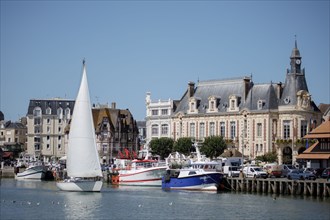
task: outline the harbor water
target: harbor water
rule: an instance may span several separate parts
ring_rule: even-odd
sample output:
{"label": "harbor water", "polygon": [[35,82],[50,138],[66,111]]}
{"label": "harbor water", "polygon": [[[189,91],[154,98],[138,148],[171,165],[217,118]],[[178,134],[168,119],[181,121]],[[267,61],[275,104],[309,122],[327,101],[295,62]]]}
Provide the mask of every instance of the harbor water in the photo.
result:
{"label": "harbor water", "polygon": [[320,198],[296,196],[277,196],[265,194],[261,194],[226,192],[217,193],[213,192],[169,191],[164,191],[156,187],[115,187],[105,183],[100,193],[74,192],[64,192],[58,190],[54,181],[17,181],[14,179],[1,179],[0,194],[1,199],[0,208],[0,220],[15,219],[135,219],[245,219],[321,219],[329,219],[330,213],[330,198]]}

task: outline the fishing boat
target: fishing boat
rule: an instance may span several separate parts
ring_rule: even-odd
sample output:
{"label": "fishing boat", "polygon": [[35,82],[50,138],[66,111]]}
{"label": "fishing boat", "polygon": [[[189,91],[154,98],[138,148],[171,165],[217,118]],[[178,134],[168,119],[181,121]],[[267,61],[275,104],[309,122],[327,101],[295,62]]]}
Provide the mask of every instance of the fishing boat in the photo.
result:
{"label": "fishing boat", "polygon": [[200,152],[197,141],[194,145],[196,149],[197,161],[191,160],[184,168],[178,169],[168,169],[162,179],[162,189],[167,190],[190,190],[213,191],[217,191],[219,187],[223,177],[223,173],[220,171],[222,167],[222,161],[211,161],[203,158]]}
{"label": "fishing boat", "polygon": [[190,190],[213,191],[217,191],[224,175],[220,172],[214,171],[206,171],[203,169],[197,169],[190,167],[187,168],[177,169],[168,169],[162,179],[162,189],[167,190]]}
{"label": "fishing boat", "polygon": [[63,181],[57,182],[57,186],[60,190],[67,191],[86,191],[99,192],[101,189],[103,184],[101,167],[97,150],[96,145],[94,125],[93,123],[88,85],[85,60],[83,62],[83,70],[81,82],[77,97],[75,103],[70,129],[66,164],[67,168],[67,174],[68,178],[64,179]]}
{"label": "fishing boat", "polygon": [[29,164],[28,168],[26,169],[22,172],[18,173],[15,175],[15,179],[20,180],[27,179],[40,180],[44,179],[47,171],[47,169],[43,164],[35,163],[33,164]]}
{"label": "fishing boat", "polygon": [[[162,182],[162,178],[166,171],[168,167],[165,162],[161,162],[158,160],[151,158],[147,150],[140,150],[138,159],[130,160],[125,160],[117,159],[116,161],[117,165],[117,169],[114,169],[112,177],[112,183],[115,184],[122,185],[145,186],[156,186],[160,187]],[[141,158],[141,153],[146,157]]]}

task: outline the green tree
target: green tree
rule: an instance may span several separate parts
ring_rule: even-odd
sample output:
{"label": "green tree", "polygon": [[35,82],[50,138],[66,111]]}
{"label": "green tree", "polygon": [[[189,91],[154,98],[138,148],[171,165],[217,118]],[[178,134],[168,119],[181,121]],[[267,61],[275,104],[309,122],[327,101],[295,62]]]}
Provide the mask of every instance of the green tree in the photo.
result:
{"label": "green tree", "polygon": [[226,143],[222,137],[220,136],[213,136],[205,138],[205,139],[200,149],[201,153],[208,157],[212,159],[217,157],[221,155],[227,147]]}
{"label": "green tree", "polygon": [[157,154],[158,155],[163,159],[169,155],[172,151],[174,143],[173,139],[165,137],[161,137],[163,138],[155,139],[151,140],[149,144],[151,150],[153,154]]}
{"label": "green tree", "polygon": [[272,151],[274,152],[270,152],[263,154],[265,155],[258,156],[257,155],[256,160],[259,160],[265,162],[277,162],[278,158],[278,156],[276,152],[277,151]]}
{"label": "green tree", "polygon": [[189,155],[192,147],[193,142],[192,142],[191,138],[187,137],[182,137],[184,138],[179,138],[174,144],[173,152],[174,151],[176,151],[185,155]]}

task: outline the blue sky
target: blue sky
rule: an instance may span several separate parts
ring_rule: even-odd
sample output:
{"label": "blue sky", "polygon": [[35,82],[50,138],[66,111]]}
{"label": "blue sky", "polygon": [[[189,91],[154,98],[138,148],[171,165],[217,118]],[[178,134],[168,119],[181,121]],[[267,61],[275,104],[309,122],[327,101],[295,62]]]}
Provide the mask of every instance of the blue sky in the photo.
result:
{"label": "blue sky", "polygon": [[5,115],[6,120],[16,120],[26,115],[30,99],[47,99],[57,97],[75,99],[80,81],[82,66],[82,58],[86,59],[91,99],[93,103],[107,103],[116,102],[118,108],[130,110],[136,120],[145,120],[145,93],[150,91],[152,100],[180,99],[186,90],[188,81],[219,79],[252,75],[254,83],[284,82],[296,34],[299,49],[302,57],[302,65],[306,70],[306,78],[313,101],[318,105],[322,103],[330,103],[329,38],[329,1],[167,1],[5,1],[1,0],[1,56],[0,109]]}

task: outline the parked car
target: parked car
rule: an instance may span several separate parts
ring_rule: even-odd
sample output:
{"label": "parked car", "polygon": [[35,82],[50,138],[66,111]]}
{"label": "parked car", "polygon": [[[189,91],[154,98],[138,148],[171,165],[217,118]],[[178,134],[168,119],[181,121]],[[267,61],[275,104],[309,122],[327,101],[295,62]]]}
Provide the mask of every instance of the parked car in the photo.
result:
{"label": "parked car", "polygon": [[308,171],[301,170],[295,169],[293,170],[292,170],[287,174],[287,178],[291,180],[291,179],[294,180],[315,180],[316,178],[316,177],[312,172]]}
{"label": "parked car", "polygon": [[293,165],[283,164],[282,167],[282,175],[283,177],[287,177],[289,172],[296,169]]}
{"label": "parked car", "polygon": [[330,168],[329,167],[327,168],[322,172],[321,177],[322,178],[328,179],[329,181],[330,177]]}
{"label": "parked car", "polygon": [[314,174],[317,178],[320,178],[322,174],[325,169],[326,168],[317,168],[316,170],[315,168],[313,172]]}
{"label": "parked car", "polygon": [[282,166],[281,166],[276,163],[271,163],[273,164],[265,164],[263,167],[264,171],[268,174],[269,177],[281,177],[282,175]]}
{"label": "parked car", "polygon": [[267,178],[268,176],[268,175],[265,171],[264,172],[262,168],[255,166],[248,166],[243,168],[243,172],[244,176],[248,177],[261,178]]}

